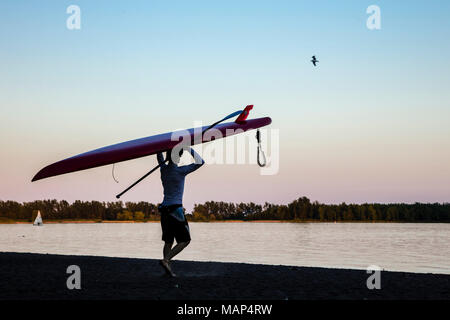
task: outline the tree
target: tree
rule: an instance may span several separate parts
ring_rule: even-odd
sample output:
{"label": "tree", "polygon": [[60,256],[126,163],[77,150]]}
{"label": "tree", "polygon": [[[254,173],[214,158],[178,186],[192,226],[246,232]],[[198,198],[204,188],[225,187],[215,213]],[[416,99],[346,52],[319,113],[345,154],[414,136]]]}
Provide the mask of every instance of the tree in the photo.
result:
{"label": "tree", "polygon": [[134,213],[134,219],[137,220],[144,220],[145,216],[143,212],[139,211],[138,211]]}
{"label": "tree", "polygon": [[319,212],[319,217],[320,221],[325,221],[327,219],[326,214],[326,207],[324,206],[320,206],[318,210]]}
{"label": "tree", "polygon": [[369,205],[367,209],[368,215],[368,216],[372,221],[376,221],[378,216],[377,217],[377,213],[374,207],[372,206],[374,205]]}
{"label": "tree", "polygon": [[133,220],[133,213],[131,211],[125,210],[124,211],[117,214],[117,220]]}
{"label": "tree", "polygon": [[343,218],[346,221],[353,221],[354,219],[353,211],[351,207],[352,206],[348,206],[344,213]]}

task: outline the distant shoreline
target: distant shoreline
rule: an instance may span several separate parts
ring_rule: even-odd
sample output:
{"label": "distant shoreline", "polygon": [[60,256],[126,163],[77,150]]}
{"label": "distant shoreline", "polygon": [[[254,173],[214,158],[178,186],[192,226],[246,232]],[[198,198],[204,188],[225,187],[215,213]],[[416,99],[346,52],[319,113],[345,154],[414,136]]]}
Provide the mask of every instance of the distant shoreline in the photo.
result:
{"label": "distant shoreline", "polygon": [[[195,204],[193,210],[189,213],[185,211],[188,221],[205,222],[240,222],[244,221],[261,222],[332,222],[380,222],[384,223],[393,222],[422,223],[450,223],[450,203],[377,203],[349,204],[325,204],[313,201],[304,196],[296,199],[287,204],[274,204],[266,202],[262,205],[251,202],[247,203],[238,203],[218,201],[208,201],[202,204]],[[0,200],[0,223],[23,222],[33,222],[40,212],[44,221],[76,221],[73,223],[125,222],[129,223],[138,222],[159,221],[158,204],[143,201],[135,202],[125,202],[119,201],[113,202],[85,201],[77,200],[70,204],[66,200],[47,199],[20,203],[16,201],[6,200]]]}
{"label": "distant shoreline", "polygon": [[[191,223],[390,223],[388,224],[397,223],[406,223],[410,224],[419,223],[447,223],[449,222],[435,221],[418,221],[414,222],[408,221],[360,221],[356,220],[350,221],[328,221],[306,220],[223,220],[205,221],[201,221],[187,220]],[[78,224],[111,223],[160,223],[160,220],[46,220],[48,221],[43,220],[44,224]],[[0,224],[28,224],[32,225],[33,223],[29,221],[22,221],[6,220],[4,221],[0,220]]]}

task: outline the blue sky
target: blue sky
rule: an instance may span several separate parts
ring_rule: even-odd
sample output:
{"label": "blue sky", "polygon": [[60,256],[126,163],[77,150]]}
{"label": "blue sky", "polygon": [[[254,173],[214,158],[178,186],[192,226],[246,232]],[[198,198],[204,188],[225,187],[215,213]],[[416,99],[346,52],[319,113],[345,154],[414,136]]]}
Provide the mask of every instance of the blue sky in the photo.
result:
{"label": "blue sky", "polygon": [[[194,120],[211,122],[248,104],[254,104],[253,117],[272,116],[272,127],[280,130],[280,174],[261,178],[256,168],[243,166],[211,167],[191,177],[185,197],[186,205],[209,200],[287,202],[301,195],[325,202],[381,202],[448,201],[450,197],[450,47],[449,1],[117,1],[4,1],[0,3],[1,72],[0,83],[1,168],[0,199],[28,200],[41,198],[88,199],[111,200],[120,187],[111,181],[109,168],[101,168],[31,184],[29,180],[43,166],[69,156],[113,143],[192,126]],[[154,177],[129,195],[129,200],[161,201],[160,177]],[[118,165],[117,169],[125,186],[156,161],[149,158]],[[381,9],[381,30],[368,30],[366,7],[376,3]],[[68,30],[66,8],[74,3],[81,8],[81,30]],[[314,69],[309,60],[315,54],[321,63]],[[236,185],[236,176],[245,180]],[[274,184],[279,186],[279,192],[272,191]]]}

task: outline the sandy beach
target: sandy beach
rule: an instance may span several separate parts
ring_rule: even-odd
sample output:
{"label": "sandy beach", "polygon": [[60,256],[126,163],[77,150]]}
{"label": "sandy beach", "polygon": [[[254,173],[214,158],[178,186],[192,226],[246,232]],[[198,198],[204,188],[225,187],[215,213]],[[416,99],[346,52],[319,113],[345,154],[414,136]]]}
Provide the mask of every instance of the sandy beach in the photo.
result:
{"label": "sandy beach", "polygon": [[[174,272],[178,274],[178,278],[167,278],[155,259],[140,259],[20,253],[0,253],[0,299],[5,300],[30,299],[137,299],[160,300],[186,299],[193,300],[232,299],[309,300],[358,300],[431,299],[446,300],[450,299],[450,275],[394,272],[381,271],[381,290],[369,290],[365,284],[369,276],[365,270],[354,270],[264,265],[234,263],[173,261]],[[78,265],[81,270],[81,290],[68,290],[66,284],[67,279],[70,275],[65,272],[70,265]]]}

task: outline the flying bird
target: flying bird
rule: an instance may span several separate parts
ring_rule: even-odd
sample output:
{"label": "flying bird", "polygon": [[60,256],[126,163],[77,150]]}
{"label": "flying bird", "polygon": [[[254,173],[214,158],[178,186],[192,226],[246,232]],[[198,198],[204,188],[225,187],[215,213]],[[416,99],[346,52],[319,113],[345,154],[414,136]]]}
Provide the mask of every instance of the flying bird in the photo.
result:
{"label": "flying bird", "polygon": [[319,62],[316,58],[317,57],[313,56],[312,57],[311,63],[312,62],[315,67],[316,65],[316,63]]}

